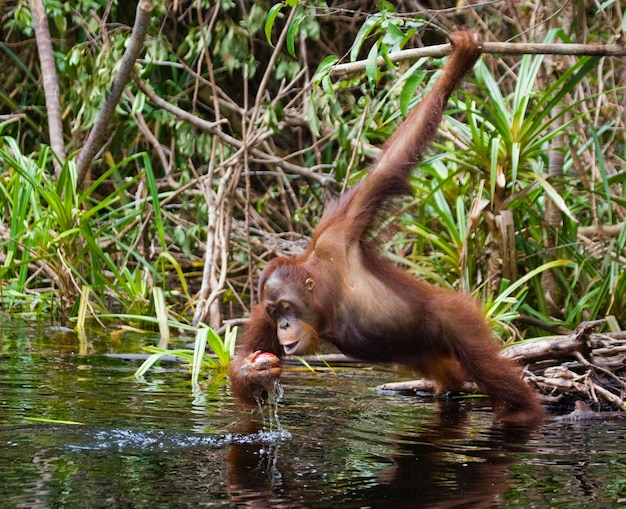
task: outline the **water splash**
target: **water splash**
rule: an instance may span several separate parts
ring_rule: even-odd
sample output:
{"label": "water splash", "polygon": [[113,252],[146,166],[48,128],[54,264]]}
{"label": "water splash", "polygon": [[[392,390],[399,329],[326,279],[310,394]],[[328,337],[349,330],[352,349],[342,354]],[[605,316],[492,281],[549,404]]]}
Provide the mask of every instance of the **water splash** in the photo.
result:
{"label": "water splash", "polygon": [[115,428],[102,430],[89,430],[73,443],[64,444],[63,448],[71,450],[110,451],[126,452],[141,451],[170,451],[184,449],[206,449],[221,448],[235,444],[257,444],[264,448],[272,449],[292,437],[287,431],[274,432],[262,430],[252,434],[239,434],[233,433],[205,435],[199,434],[188,434],[180,432],[168,432],[160,430],[136,431],[137,430]]}
{"label": "water splash", "polygon": [[[168,451],[184,449],[215,448],[220,448],[232,445],[260,445],[261,456],[266,456],[271,463],[276,456],[276,453],[281,444],[291,439],[292,435],[281,425],[278,414],[279,404],[283,397],[285,391],[279,381],[275,381],[268,393],[266,403],[257,399],[260,414],[263,420],[263,429],[253,433],[240,434],[236,433],[216,434],[189,434],[182,432],[170,432],[162,430],[152,430],[140,431],[129,429],[89,429],[85,432],[85,428],[80,428],[80,435],[75,435],[73,440],[65,444],[62,448],[74,450],[109,451],[129,452],[150,450],[155,451]],[[200,395],[196,393],[196,398]]]}
{"label": "water splash", "polygon": [[[260,415],[262,416],[264,427],[268,428],[270,433],[288,433],[281,425],[278,413],[279,408],[279,404],[284,395],[284,390],[279,380],[275,380],[272,386],[268,391],[266,405],[264,399],[260,397],[257,398],[257,403]],[[266,406],[267,408],[267,416],[265,410]]]}

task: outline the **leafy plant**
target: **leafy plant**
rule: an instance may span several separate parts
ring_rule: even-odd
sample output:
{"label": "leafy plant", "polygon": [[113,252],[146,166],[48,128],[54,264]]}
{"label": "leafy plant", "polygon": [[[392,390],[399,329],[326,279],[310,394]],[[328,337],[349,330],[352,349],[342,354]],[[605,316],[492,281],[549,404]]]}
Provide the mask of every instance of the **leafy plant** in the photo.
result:
{"label": "leafy plant", "polygon": [[[54,290],[60,298],[59,311],[67,316],[76,304],[76,298],[81,287],[85,285],[94,290],[92,304],[104,310],[104,289],[114,289],[121,304],[129,311],[143,311],[137,304],[147,302],[144,269],[154,277],[159,276],[145,258],[115,232],[147,215],[146,205],[151,204],[158,238],[165,244],[162,221],[154,177],[145,154],[139,154],[114,165],[83,191],[76,188],[74,167],[71,161],[64,165],[58,179],[52,180],[47,172],[50,153],[48,148],[42,144],[42,151],[37,159],[23,155],[14,139],[5,136],[0,143],[0,159],[6,166],[5,176],[0,187],[3,205],[0,209],[0,222],[10,224],[10,231],[6,240],[0,240],[6,254],[0,269],[0,279],[5,282],[5,294],[10,304],[22,301],[33,301],[33,292],[40,296]],[[127,179],[107,196],[95,198],[94,194],[107,179],[121,168],[136,161],[143,161],[146,167],[133,178]],[[143,176],[147,181],[149,190],[153,193],[144,199],[129,201],[126,192]],[[46,278],[30,280],[29,273],[35,266]],[[120,252],[127,253],[122,265],[115,261],[113,255]],[[48,286],[38,287],[47,280]]]}
{"label": "leafy plant", "polygon": [[522,277],[513,282],[506,281],[502,281],[502,286],[499,293],[487,295],[484,306],[486,317],[490,322],[491,326],[503,336],[507,336],[514,339],[517,335],[517,330],[512,327],[511,323],[519,317],[519,310],[523,306],[525,295],[528,290],[528,283],[534,278],[545,271],[570,264],[569,260],[555,260],[544,264],[527,273]]}
{"label": "leafy plant", "polygon": [[[194,350],[184,349],[177,349],[169,350],[165,348],[153,347],[146,347],[145,350],[152,353],[137,370],[134,376],[141,378],[158,362],[167,356],[173,356],[188,361],[191,367],[192,379],[192,385],[197,385],[202,369],[218,370],[218,377],[223,377],[233,355],[237,336],[237,328],[227,329],[223,339],[212,329],[208,327],[197,328]],[[215,356],[210,355],[205,351],[208,344]]]}
{"label": "leafy plant", "polygon": [[[598,214],[589,210],[589,203],[607,203],[607,221],[611,224],[610,203],[615,194],[610,192],[606,172],[601,171],[602,183],[594,192],[599,200],[590,199],[588,189],[580,193],[577,175],[572,182],[555,182],[544,175],[548,143],[560,134],[568,132],[588,113],[579,107],[587,98],[564,103],[563,99],[577,88],[597,64],[597,59],[587,57],[578,59],[544,90],[535,89],[543,57],[525,55],[521,61],[512,93],[504,96],[498,81],[482,61],[476,66],[476,77],[479,94],[465,92],[455,111],[447,117],[450,142],[437,146],[441,154],[423,163],[414,181],[419,207],[413,223],[407,218],[409,232],[418,235],[410,260],[425,273],[435,273],[440,283],[450,284],[450,280],[459,279],[468,292],[482,285],[488,309],[499,300],[498,295],[506,296],[498,308],[508,302],[512,307],[502,315],[507,321],[521,311],[547,322],[554,319],[544,299],[544,290],[537,279],[529,281],[528,292],[517,293],[515,299],[508,291],[512,281],[524,280],[542,267],[556,275],[560,293],[565,296],[562,319],[567,325],[574,326],[582,320],[615,312],[620,321],[626,319],[621,298],[616,298],[616,288],[623,286],[622,264],[617,261],[624,249],[622,235],[604,253],[604,262],[591,259],[576,235],[580,219]],[[566,220],[559,233],[557,249],[546,253],[544,204],[548,199],[556,205]],[[571,259],[568,265],[550,264],[550,259]],[[564,167],[571,170],[574,159],[568,158]],[[599,168],[604,167],[598,145]],[[565,185],[564,191],[557,191],[556,184]],[[508,231],[502,228],[503,223],[510,225]],[[513,267],[509,273],[501,273],[508,267]],[[581,215],[581,208],[588,210]]]}
{"label": "leafy plant", "polygon": [[[468,121],[464,122],[449,117],[459,143],[468,148],[462,152],[463,163],[482,174],[489,182],[488,195],[493,207],[499,207],[509,196],[516,200],[523,200],[525,191],[529,190],[529,184],[537,181],[551,197],[556,198],[564,214],[573,217],[550,183],[542,178],[537,161],[544,157],[548,142],[579,119],[582,114],[577,113],[578,102],[559,109],[556,108],[567,94],[573,90],[597,63],[597,59],[592,57],[581,57],[544,91],[540,92],[534,88],[544,56],[523,55],[514,91],[508,98],[502,95],[497,80],[489,71],[483,61],[479,61],[475,70],[477,84],[481,91],[480,95],[467,93],[465,102],[459,104],[459,111],[466,115]],[[558,120],[568,114],[572,114],[569,122],[558,124]]]}

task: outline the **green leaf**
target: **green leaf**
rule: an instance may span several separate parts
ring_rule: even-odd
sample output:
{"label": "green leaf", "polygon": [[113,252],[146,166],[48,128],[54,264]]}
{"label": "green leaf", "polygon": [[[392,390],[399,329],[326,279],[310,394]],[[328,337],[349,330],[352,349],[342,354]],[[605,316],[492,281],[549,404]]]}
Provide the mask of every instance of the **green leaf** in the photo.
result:
{"label": "green leaf", "polygon": [[377,43],[372,46],[368,55],[366,63],[366,73],[371,90],[374,89],[377,81],[378,73],[378,67],[377,63],[378,57],[378,50],[379,40]]}
{"label": "green leaf", "polygon": [[329,55],[319,64],[317,69],[313,77],[313,82],[315,86],[318,86],[326,76],[328,76],[331,71],[338,61],[340,59],[334,55]]}
{"label": "green leaf", "polygon": [[395,7],[392,3],[386,0],[380,0],[377,5],[379,10],[382,11],[389,13],[394,13],[396,12]]}
{"label": "green leaf", "polygon": [[62,420],[46,418],[32,417],[24,417],[24,420],[32,422],[38,422],[52,424],[75,425],[84,425],[84,423],[76,421]]}
{"label": "green leaf", "polygon": [[591,134],[596,153],[596,157],[602,180],[605,198],[607,202],[606,212],[608,213],[608,224],[613,224],[612,211],[613,207],[611,201],[611,195],[607,172],[601,144],[597,131],[590,125]]}
{"label": "green leaf", "polygon": [[332,82],[330,78],[331,77],[325,76],[327,77],[324,77],[321,84],[323,89],[326,94],[330,95],[334,95],[334,91]]}
{"label": "green leaf", "polygon": [[425,72],[420,71],[410,75],[402,88],[399,99],[400,107],[402,115],[406,115],[408,109],[417,89],[423,81],[425,76]]}
{"label": "green leaf", "polygon": [[498,158],[501,138],[499,136],[495,136],[491,139],[490,166],[490,197],[492,201],[495,196],[495,192],[496,188],[498,175],[497,175],[499,164],[498,165],[499,157]]}
{"label": "green leaf", "polygon": [[212,350],[218,358],[220,366],[228,366],[230,363],[230,348],[226,345],[224,340],[220,337],[214,329],[208,328],[208,332],[206,336],[206,340]]}
{"label": "green leaf", "polygon": [[203,327],[198,329],[195,340],[193,357],[191,379],[192,386],[197,386],[198,382],[205,350],[206,349],[207,335],[213,330],[205,327]]}
{"label": "green leaf", "polygon": [[571,221],[577,224],[578,222],[569,209],[561,196],[547,180],[540,175],[532,173],[532,177],[536,179],[541,184],[544,189],[546,193],[556,206],[565,214],[569,217]]}
{"label": "green leaf", "polygon": [[[574,65],[566,70],[561,77],[548,88],[529,114],[526,121],[527,127],[523,137],[532,139],[539,135],[537,133],[543,132],[553,120],[551,116],[553,111],[563,98],[567,94],[581,81],[587,73],[597,65],[600,57],[580,57]],[[547,118],[546,123],[541,121]]]}
{"label": "green leaf", "polygon": [[394,50],[400,49],[402,42],[405,38],[405,35],[399,27],[393,23],[388,23],[386,29],[386,33],[384,34],[382,42],[386,45]]}
{"label": "green leaf", "polygon": [[561,259],[548,262],[532,270],[517,280],[501,291],[493,301],[492,305],[487,307],[485,310],[485,315],[491,319],[497,311],[498,307],[507,302],[512,293],[518,290],[531,279],[544,271],[571,264],[570,260]]}
{"label": "green leaf", "polygon": [[165,346],[169,343],[170,337],[170,331],[167,318],[167,309],[164,292],[161,287],[155,286],[152,288],[153,292],[153,297],[155,312],[157,316],[160,334],[160,345]]}
{"label": "green leaf", "polygon": [[265,25],[265,34],[267,41],[273,48],[273,44],[271,39],[271,35],[274,24],[276,19],[279,15],[281,10],[285,5],[283,2],[276,4],[270,9],[268,13],[267,18]]}
{"label": "green leaf", "polygon": [[366,19],[366,20],[359,30],[355,38],[352,48],[350,52],[350,61],[355,62],[365,41],[373,29],[380,24],[380,14],[375,14]]}
{"label": "green leaf", "polygon": [[521,157],[520,152],[521,154],[521,148],[519,143],[515,142],[511,146],[511,152],[510,156],[511,160],[511,183],[514,187],[517,182],[517,178],[519,170],[520,163]]}
{"label": "green leaf", "polygon": [[168,252],[164,251],[165,252],[160,253],[158,259],[163,259],[169,262],[175,270],[178,276],[184,293],[190,302],[192,301],[189,291],[188,285],[182,268],[177,260]]}
{"label": "green leaf", "polygon": [[305,16],[304,14],[298,14],[290,26],[287,33],[286,42],[287,49],[289,53],[292,57],[297,58],[295,50],[295,43],[297,36],[298,28],[301,22],[304,20]]}
{"label": "green leaf", "polygon": [[160,207],[159,195],[155,176],[149,158],[145,152],[143,156],[144,169],[147,183],[150,194],[151,194],[154,218],[157,229],[160,245],[163,250],[167,250],[167,244],[165,238],[165,231],[164,224]]}

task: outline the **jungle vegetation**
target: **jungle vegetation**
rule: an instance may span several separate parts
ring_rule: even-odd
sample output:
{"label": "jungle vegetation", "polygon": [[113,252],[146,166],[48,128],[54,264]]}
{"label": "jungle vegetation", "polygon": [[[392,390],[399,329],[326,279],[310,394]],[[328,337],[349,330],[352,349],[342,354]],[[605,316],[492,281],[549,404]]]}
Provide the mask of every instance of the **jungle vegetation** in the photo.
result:
{"label": "jungle vegetation", "polygon": [[[479,30],[486,42],[611,45],[622,44],[626,23],[621,2],[544,2],[529,0],[469,2],[303,1],[268,2],[221,0],[120,2],[113,0],[0,0],[0,310],[72,325],[79,315],[98,324],[127,321],[143,327],[159,314],[177,326],[194,329],[204,322],[217,330],[242,323],[255,299],[257,275],[269,258],[301,251],[328,201],[364,177],[385,140],[420,97],[442,64],[441,55],[393,58],[401,49],[441,47],[448,33],[461,28]],[[387,243],[395,260],[431,283],[475,293],[504,342],[575,328],[582,321],[603,318],[609,331],[626,329],[625,117],[626,56],[516,54],[487,52],[449,106],[436,146],[413,174],[414,197],[399,206],[400,229]]]}

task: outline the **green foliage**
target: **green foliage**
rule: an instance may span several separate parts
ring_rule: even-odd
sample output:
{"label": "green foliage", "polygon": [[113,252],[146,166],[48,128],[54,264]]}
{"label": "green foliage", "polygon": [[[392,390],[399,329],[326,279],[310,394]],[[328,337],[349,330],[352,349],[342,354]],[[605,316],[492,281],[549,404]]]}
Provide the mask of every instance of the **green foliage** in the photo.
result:
{"label": "green foliage", "polygon": [[[14,306],[29,301],[31,309],[36,310],[38,305],[44,308],[56,301],[49,296],[57,291],[61,298],[59,311],[64,315],[76,307],[75,299],[81,286],[86,285],[93,289],[94,305],[102,311],[107,309],[104,301],[105,290],[113,291],[122,306],[130,312],[144,312],[147,301],[146,271],[154,277],[158,276],[154,269],[137,250],[120,238],[117,232],[136,222],[153,214],[157,237],[164,242],[163,225],[154,177],[148,159],[143,155],[134,156],[113,166],[84,191],[76,188],[75,169],[72,162],[67,163],[56,181],[47,174],[50,152],[44,145],[38,158],[23,156],[15,139],[4,137],[0,139],[0,158],[6,169],[0,185],[0,223],[11,224],[7,239],[0,239],[0,246],[6,255],[0,268],[0,279],[9,305]],[[144,169],[105,196],[94,195],[103,182],[134,161],[144,164]],[[152,194],[134,201],[127,200],[126,192],[142,178],[146,180]],[[32,287],[29,273],[36,266],[42,273]],[[121,261],[116,259],[119,253],[125,253]]]}
{"label": "green foliage", "polygon": [[528,283],[534,278],[545,271],[570,264],[569,260],[556,260],[544,264],[532,270],[512,283],[508,281],[504,280],[500,290],[497,294],[489,295],[485,302],[485,313],[493,328],[500,333],[501,336],[515,337],[517,331],[510,324],[518,318],[520,309],[525,301],[525,297],[528,291]]}
{"label": "green foliage", "polygon": [[[466,102],[459,104],[459,110],[467,115],[466,123],[450,117],[460,143],[469,149],[460,154],[463,163],[483,174],[489,183],[489,197],[492,202],[496,200],[498,193],[509,193],[520,188],[528,189],[529,181],[537,181],[547,193],[558,200],[564,213],[571,215],[549,183],[541,177],[542,165],[549,141],[572,125],[582,114],[577,113],[578,102],[562,109],[558,115],[553,115],[555,108],[562,100],[588,73],[597,63],[597,59],[589,57],[581,58],[540,94],[534,88],[544,56],[526,55],[522,57],[514,92],[506,97],[502,95],[496,79],[489,71],[482,60],[476,65],[475,72],[480,94],[466,94]],[[559,124],[559,120],[569,113],[573,114],[569,122]],[[524,200],[524,193],[516,195],[515,199]]]}
{"label": "green foliage", "polygon": [[[619,261],[624,250],[621,234],[598,260],[591,259],[585,245],[579,242],[576,232],[582,218],[603,217],[608,224],[612,223],[611,200],[616,198],[610,186],[597,136],[591,131],[591,141],[595,144],[602,185],[594,188],[595,199],[589,201],[589,193],[574,186],[560,194],[544,173],[547,163],[546,155],[550,141],[561,132],[568,132],[588,113],[580,106],[587,98],[565,104],[563,98],[581,84],[597,64],[597,59],[585,57],[578,59],[544,90],[535,89],[543,57],[525,55],[521,61],[512,93],[506,95],[501,92],[501,85],[482,60],[474,69],[479,93],[464,92],[465,100],[457,102],[457,109],[445,119],[453,141],[437,147],[440,154],[423,163],[413,182],[417,197],[418,211],[405,217],[408,232],[416,235],[410,266],[424,277],[439,284],[460,287],[472,293],[482,288],[488,311],[500,331],[516,332],[507,325],[520,311],[547,322],[553,321],[545,302],[539,278],[528,279],[529,275],[550,269],[556,274],[560,293],[564,295],[563,322],[572,328],[585,319],[613,314],[623,323],[626,319],[622,298],[615,298],[624,285],[623,262]],[[485,292],[487,258],[493,236],[482,218],[484,210],[494,214],[503,210],[512,211],[515,225],[518,271],[523,275],[512,284],[504,279],[498,293]],[[546,254],[544,207],[547,198],[551,199],[564,215],[565,227],[559,232],[558,251]],[[571,261],[566,265],[549,263],[552,257]],[[591,203],[604,204],[595,213],[590,208]],[[566,158],[565,168],[572,170],[573,160]]]}
{"label": "green foliage", "polygon": [[[227,330],[223,339],[212,329],[208,327],[202,327],[197,330],[194,350],[184,349],[178,349],[170,350],[158,347],[148,347],[144,348],[151,354],[134,373],[137,378],[142,378],[153,366],[164,358],[174,356],[180,360],[187,361],[191,368],[191,377],[192,385],[197,385],[202,371],[210,370],[215,373],[213,380],[218,380],[224,376],[234,353],[237,334],[237,327]],[[208,344],[214,355],[205,352]]]}
{"label": "green foliage", "polygon": [[[0,94],[0,303],[14,310],[52,311],[54,317],[76,316],[80,289],[84,287],[88,314],[153,324],[155,288],[163,288],[162,321],[174,314],[179,323],[189,322],[206,260],[215,264],[212,276],[223,286],[215,290],[225,312],[241,317],[246,311],[254,274],[272,252],[297,252],[288,242],[309,235],[324,205],[338,190],[362,179],[380,147],[420,98],[441,61],[432,58],[392,65],[388,55],[409,45],[435,44],[456,25],[481,17],[481,30],[523,41],[527,32],[508,24],[507,5],[481,6],[480,16],[444,16],[397,12],[393,3],[382,0],[374,12],[339,10],[322,0],[271,2],[156,2],[144,52],[133,71],[159,98],[213,126],[207,131],[149,100],[131,81],[118,106],[104,146],[92,166],[92,182],[84,189],[76,188],[74,160],[107,97],[135,18],[136,3],[85,1],[73,4],[57,0],[46,3],[56,62],[68,160],[56,179],[47,140],[46,108],[27,1],[6,7],[0,61],[8,71]],[[481,295],[495,323],[507,334],[516,312],[551,321],[537,269],[551,267],[564,298],[562,320],[568,325],[607,314],[626,324],[625,234],[581,241],[579,227],[623,222],[625,206],[623,92],[615,86],[624,66],[616,59],[576,58],[555,77],[542,75],[545,59],[539,56],[483,58],[443,122],[444,137],[413,178],[415,199],[399,213],[404,227],[390,245],[397,259],[431,282]],[[510,212],[514,225],[517,281],[502,280],[492,296],[487,267],[494,238],[485,217]],[[604,2],[597,20],[587,19],[588,40],[607,42],[620,28],[619,23],[608,26],[617,4]],[[548,142],[566,132],[565,181],[546,178]],[[545,202],[551,198],[565,217],[554,252],[546,253]],[[333,67],[342,60],[366,62],[364,72],[333,76]],[[548,34],[547,40],[570,42],[561,29]],[[206,246],[219,241],[224,245],[205,257]],[[268,245],[268,239],[279,239],[287,244]],[[567,265],[548,265],[565,258]],[[224,208],[215,208],[222,195]]]}

